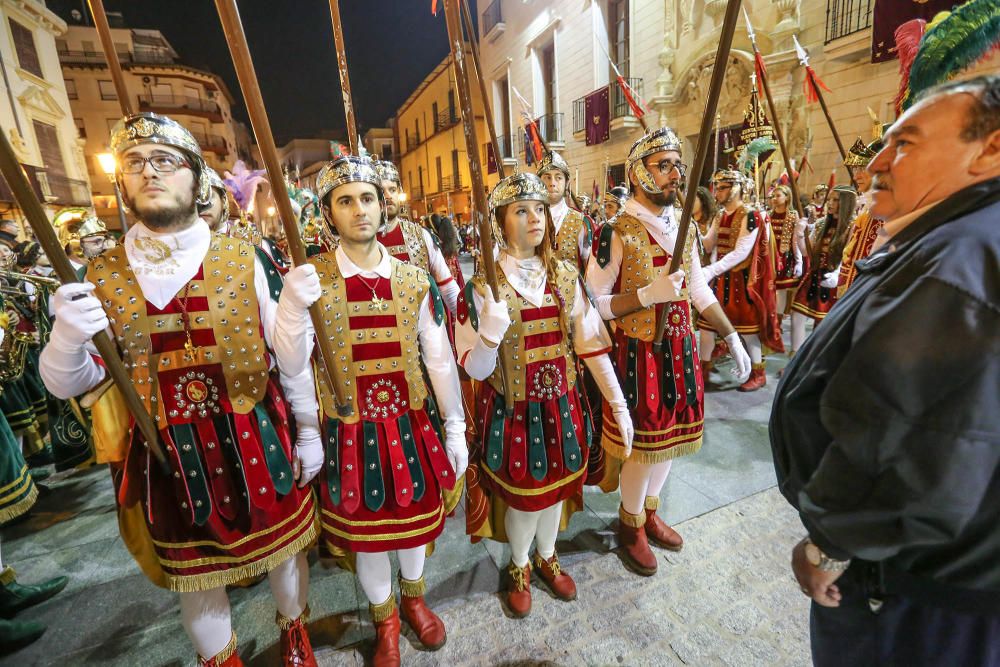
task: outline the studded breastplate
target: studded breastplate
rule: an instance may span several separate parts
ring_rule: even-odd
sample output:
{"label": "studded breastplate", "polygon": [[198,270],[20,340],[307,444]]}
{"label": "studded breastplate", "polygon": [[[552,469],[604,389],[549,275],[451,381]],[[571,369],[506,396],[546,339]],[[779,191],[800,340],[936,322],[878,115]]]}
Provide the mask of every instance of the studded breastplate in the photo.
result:
{"label": "studded breastplate", "polygon": [[[326,332],[336,356],[335,364],[339,377],[334,380],[343,383],[345,398],[354,406],[354,416],[342,419],[346,423],[395,419],[409,410],[422,408],[428,394],[421,367],[418,334],[419,309],[430,288],[428,275],[424,270],[391,258],[392,272],[390,278],[363,278],[357,275],[345,279],[339,270],[334,253],[325,253],[309,258],[320,278],[322,289],[320,301]],[[331,391],[326,382],[325,373],[319,372],[317,376],[322,407],[328,418],[338,418]]]}
{"label": "studded breastplate", "polygon": [[378,238],[379,242],[383,244],[392,256],[401,261],[412,264],[429,272],[429,255],[420,226],[408,220],[400,219],[394,229]]}
{"label": "studded breastplate", "polygon": [[[742,224],[747,215],[748,210],[744,205],[730,214],[723,212],[718,229],[717,252],[717,259],[721,259],[734,250],[741,235]],[[749,267],[752,258],[748,256],[744,261],[732,269],[732,271],[741,270]]]}
{"label": "studded breastplate", "polygon": [[[118,348],[137,392],[160,425],[188,423],[214,415],[227,413],[248,414],[265,395],[269,362],[262,333],[259,305],[254,285],[254,247],[248,243],[214,234],[204,262],[183,292],[161,309],[146,301],[129,264],[124,247],[118,246],[107,251],[90,264],[86,278],[96,285],[95,295],[105,304]],[[194,350],[186,349],[185,318]]]}
{"label": "studded breastplate", "polygon": [[556,236],[556,249],[555,256],[561,260],[568,262],[579,270],[580,259],[579,240],[581,234],[589,231],[584,215],[575,209],[569,209]]}

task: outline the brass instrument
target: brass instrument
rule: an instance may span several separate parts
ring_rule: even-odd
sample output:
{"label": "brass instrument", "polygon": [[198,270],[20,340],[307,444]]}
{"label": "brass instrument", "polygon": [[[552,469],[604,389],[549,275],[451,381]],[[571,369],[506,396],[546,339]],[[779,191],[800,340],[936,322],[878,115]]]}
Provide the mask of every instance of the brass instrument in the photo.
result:
{"label": "brass instrument", "polygon": [[33,336],[28,333],[17,331],[15,324],[8,324],[3,339],[0,343],[0,382],[5,382],[19,378],[23,375],[28,347],[34,342]]}
{"label": "brass instrument", "polygon": [[22,280],[33,284],[40,289],[52,292],[61,285],[60,281],[54,278],[16,272],[5,269],[0,269],[0,277],[7,278],[11,280]]}

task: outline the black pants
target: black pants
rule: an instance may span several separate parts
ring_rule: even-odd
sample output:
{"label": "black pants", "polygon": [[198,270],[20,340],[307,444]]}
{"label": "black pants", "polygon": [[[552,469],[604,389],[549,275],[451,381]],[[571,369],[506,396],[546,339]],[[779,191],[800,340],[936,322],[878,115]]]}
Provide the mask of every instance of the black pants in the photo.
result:
{"label": "black pants", "polygon": [[[837,582],[843,596],[839,608],[825,608],[813,602],[810,621],[812,654],[815,667],[1000,667],[1000,616],[975,615],[920,603],[911,598],[877,593],[872,581],[870,565],[851,567]],[[876,603],[881,597],[881,607]]]}

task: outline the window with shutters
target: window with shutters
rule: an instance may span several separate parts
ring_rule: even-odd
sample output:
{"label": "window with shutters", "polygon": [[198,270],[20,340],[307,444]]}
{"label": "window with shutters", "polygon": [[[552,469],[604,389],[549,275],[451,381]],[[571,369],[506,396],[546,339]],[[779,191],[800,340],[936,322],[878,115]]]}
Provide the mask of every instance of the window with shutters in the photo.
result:
{"label": "window with shutters", "polygon": [[84,139],[87,137],[85,124],[82,118],[73,118],[76,125],[79,137]]}
{"label": "window with shutters", "polygon": [[[628,0],[609,0],[608,5],[609,39],[609,50],[611,58],[623,77],[629,78],[629,11]],[[612,80],[616,77],[612,71],[610,75]]]}
{"label": "window with shutters", "polygon": [[99,84],[100,96],[102,100],[117,100],[117,95],[112,81],[106,80],[99,80],[98,83]]}
{"label": "window with shutters", "polygon": [[452,189],[459,189],[461,186],[461,182],[459,162],[459,151],[456,149],[452,149]]}
{"label": "window with shutters", "polygon": [[437,181],[437,191],[440,192],[444,191],[443,181],[442,161],[440,155],[435,158]]}
{"label": "window with shutters", "polygon": [[31,30],[13,19],[8,19],[13,39],[14,48],[20,68],[40,78],[44,78],[38,55]]}
{"label": "window with shutters", "polygon": [[50,192],[60,202],[67,202],[72,201],[72,192],[66,176],[66,170],[56,128],[51,125],[35,120],[33,126]]}
{"label": "window with shutters", "polygon": [[64,79],[65,88],[66,90],[68,99],[73,100],[78,99],[78,95],[75,80],[71,79]]}

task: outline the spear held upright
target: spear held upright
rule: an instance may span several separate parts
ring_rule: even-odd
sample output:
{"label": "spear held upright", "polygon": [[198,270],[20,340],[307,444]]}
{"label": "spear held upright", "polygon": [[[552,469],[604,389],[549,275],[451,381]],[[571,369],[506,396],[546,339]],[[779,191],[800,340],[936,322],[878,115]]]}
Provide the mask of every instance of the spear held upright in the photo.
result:
{"label": "spear held upright", "polygon": [[[704,169],[706,163],[711,140],[712,125],[715,118],[733,38],[742,0],[728,0],[722,27],[722,32],[714,62],[711,81],[705,109],[702,115],[694,165],[688,175],[690,180],[688,190],[692,192],[696,189],[698,180]],[[696,197],[691,196],[685,199],[668,273],[675,273],[681,265],[694,204]],[[654,339],[654,349],[659,353],[662,348],[662,341],[666,326],[667,308],[663,308],[657,322],[656,335]]]}
{"label": "spear held upright", "polygon": [[123,116],[132,115],[133,110],[124,79],[123,73],[113,41],[102,0],[88,0],[89,5],[109,70]]}
{"label": "spear held upright", "polygon": [[351,154],[360,156],[359,147],[359,139],[354,112],[343,35],[342,25],[339,8],[339,0],[329,0],[338,67],[338,72],[341,85],[344,109],[347,127],[348,139]]}
{"label": "spear held upright", "polygon": [[[268,118],[264,108],[258,82],[235,0],[216,0],[216,5],[246,105],[252,128],[264,162],[291,256],[295,265],[306,264],[307,256],[296,223],[296,217],[291,206]],[[353,415],[353,407],[344,394],[346,385],[339,382],[334,362],[336,358],[328,337],[320,334],[325,330],[323,316],[317,302],[309,310],[328,386],[333,389],[339,417],[347,417]]]}

